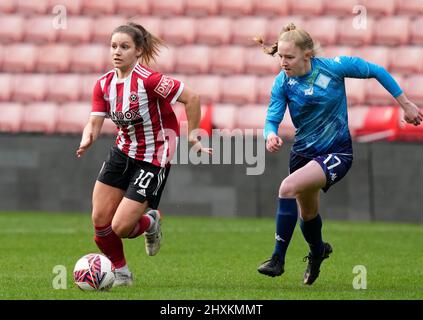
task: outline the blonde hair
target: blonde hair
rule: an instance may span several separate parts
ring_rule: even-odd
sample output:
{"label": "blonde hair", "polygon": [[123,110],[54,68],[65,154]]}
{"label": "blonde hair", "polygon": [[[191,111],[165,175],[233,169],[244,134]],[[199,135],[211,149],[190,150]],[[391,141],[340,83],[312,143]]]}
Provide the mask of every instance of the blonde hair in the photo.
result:
{"label": "blonde hair", "polygon": [[159,38],[155,36],[148,31],[142,26],[134,22],[129,22],[125,25],[121,25],[113,30],[112,35],[116,33],[126,33],[131,37],[135,44],[136,48],[142,48],[142,53],[138,59],[141,64],[149,65],[151,61],[155,61],[156,58],[159,54],[161,46],[165,46],[164,42]]}
{"label": "blonde hair", "polygon": [[281,41],[292,41],[297,46],[304,51],[307,50],[312,50],[312,57],[316,56],[320,48],[318,44],[314,42],[310,34],[303,29],[297,27],[292,22],[284,26],[278,37],[277,41],[270,46],[264,46],[264,40],[262,36],[258,36],[253,39],[256,42],[261,45],[262,48],[265,53],[273,56],[278,50],[278,43]]}

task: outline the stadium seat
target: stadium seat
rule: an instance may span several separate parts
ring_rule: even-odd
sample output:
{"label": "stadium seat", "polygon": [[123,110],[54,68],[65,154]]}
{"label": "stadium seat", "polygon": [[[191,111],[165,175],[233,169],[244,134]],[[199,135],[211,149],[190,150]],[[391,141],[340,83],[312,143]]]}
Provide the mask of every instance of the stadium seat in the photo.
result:
{"label": "stadium seat", "polygon": [[323,47],[321,54],[322,56],[327,57],[347,56],[352,56],[353,51],[351,47],[347,46],[326,46],[328,47]]}
{"label": "stadium seat", "polygon": [[63,133],[82,133],[83,130],[88,121],[91,112],[91,108],[89,104],[85,103],[80,103],[76,102],[74,103],[67,103],[62,105],[58,107],[59,111],[58,112],[57,125],[56,132]]}
{"label": "stadium seat", "polygon": [[[55,14],[62,8],[58,6],[61,6],[66,8],[67,19],[71,18],[72,17],[68,15],[77,16],[81,14],[82,6],[84,0],[48,0],[48,12]],[[57,11],[53,11],[54,8]]]}
{"label": "stadium seat", "polygon": [[420,0],[397,0],[396,5],[397,3],[396,14],[398,15],[407,14],[405,15],[415,16],[417,17],[423,15],[423,2]]}
{"label": "stadium seat", "polygon": [[19,74],[14,77],[13,85],[13,89],[12,100],[25,103],[40,101],[44,100],[46,93],[47,79],[44,74]]}
{"label": "stadium seat", "polygon": [[13,83],[13,75],[6,73],[0,73],[0,89],[1,87],[0,94],[0,101],[10,101],[11,95],[12,97]]}
{"label": "stadium seat", "polygon": [[395,141],[398,129],[399,113],[399,108],[392,106],[371,106],[369,108],[364,121],[363,127],[355,131],[358,141],[367,142],[381,140]]}
{"label": "stadium seat", "polygon": [[274,74],[275,76],[279,73],[280,69],[278,58],[274,56],[273,57],[263,52],[260,47],[249,48],[245,49],[246,73],[254,74],[259,75],[265,75]]}
{"label": "stadium seat", "polygon": [[304,22],[305,20],[300,16],[285,16],[287,17],[282,17],[270,19],[267,23],[266,32],[266,33],[261,35],[265,37],[265,45],[270,45],[277,41],[280,33],[281,33],[284,27],[288,24],[292,22],[293,23],[298,27],[303,28],[304,26]]}
{"label": "stadium seat", "polygon": [[16,9],[17,5],[17,1],[15,0],[2,0],[0,3],[0,13],[9,14],[14,13]]}
{"label": "stadium seat", "polygon": [[345,85],[347,98],[348,106],[352,105],[363,104],[365,101],[365,84],[366,86],[365,80],[361,79],[345,78]]}
{"label": "stadium seat", "polygon": [[312,18],[308,20],[304,23],[304,29],[310,34],[314,41],[318,42],[322,45],[333,45],[337,42],[338,32],[338,25],[337,27],[338,21],[336,17],[329,17],[323,16],[316,18]]}
{"label": "stadium seat", "polygon": [[67,27],[63,29],[58,29],[57,42],[76,43],[74,44],[88,43],[91,39],[93,31],[95,25],[92,18],[88,16],[72,16],[67,18]]}
{"label": "stadium seat", "polygon": [[90,106],[91,105],[92,95],[95,84],[98,79],[102,75],[98,74],[81,74],[79,75],[80,83],[80,96],[79,100],[88,102]]}
{"label": "stadium seat", "polygon": [[367,113],[369,112],[369,107],[366,105],[357,105],[355,106],[347,109],[348,115],[348,122],[349,128],[351,135],[353,138],[356,136],[356,132],[363,129],[365,124],[365,121],[367,117]]}
{"label": "stadium seat", "polygon": [[240,46],[219,46],[211,49],[210,68],[211,73],[223,74],[224,75],[239,74],[244,72],[245,64],[245,56],[244,47]]}
{"label": "stadium seat", "polygon": [[107,70],[105,67],[105,60],[110,60],[110,52],[109,48],[100,44],[85,44],[72,47],[71,64],[70,69],[74,72],[88,73],[101,72],[106,72]]}
{"label": "stadium seat", "polygon": [[193,76],[189,77],[188,82],[195,92],[199,94],[201,98],[201,102],[206,104],[211,103],[216,103],[220,101],[221,91],[220,93],[221,82],[221,78],[216,75],[205,75],[203,76]]}
{"label": "stadium seat", "polygon": [[268,105],[268,104],[270,100],[271,92],[276,75],[272,75],[270,76],[258,77],[257,80],[257,99],[258,103],[260,103]]}
{"label": "stadium seat", "polygon": [[288,15],[289,9],[289,0],[253,0],[253,11],[255,15],[270,16],[284,16]]}
{"label": "stadium seat", "polygon": [[375,23],[374,30],[374,43],[384,45],[404,45],[408,43],[409,39],[410,19],[407,17],[394,16],[396,17],[387,17],[381,18]]}
{"label": "stadium seat", "polygon": [[223,15],[235,17],[241,17],[251,15],[253,12],[253,0],[234,0],[230,1],[222,0],[218,0],[219,2],[220,10],[220,14]]}
{"label": "stadium seat", "polygon": [[350,16],[352,15],[354,6],[358,5],[360,4],[360,0],[344,0],[340,1],[324,0],[324,14],[327,15],[346,16]]}
{"label": "stadium seat", "polygon": [[116,1],[116,6],[115,10],[117,14],[124,15],[128,15],[132,16],[140,14],[144,15],[148,15],[150,12],[150,7],[151,5],[149,0],[126,0],[124,1]]}
{"label": "stadium seat", "polygon": [[26,132],[37,132],[50,134],[55,132],[59,108],[55,103],[39,102],[37,103],[31,103],[25,106],[23,110],[23,114],[21,131]]}
{"label": "stadium seat", "polygon": [[219,10],[219,5],[218,0],[185,0],[185,15],[189,16],[202,17],[212,16],[218,14]]}
{"label": "stadium seat", "polygon": [[2,45],[0,43],[0,70],[2,70],[3,59],[6,53],[5,54],[5,50],[4,50]]}
{"label": "stadium seat", "polygon": [[47,91],[46,100],[55,102],[59,103],[63,103],[73,101],[78,101],[80,96],[81,88],[81,80],[79,74],[56,74],[48,76],[47,81]]}
{"label": "stadium seat", "polygon": [[213,106],[212,121],[213,126],[219,129],[225,129],[232,130],[235,128],[236,118],[236,110],[239,108],[235,105],[231,104],[214,104]]}
{"label": "stadium seat", "polygon": [[36,16],[29,19],[25,21],[24,26],[24,40],[28,42],[37,43],[51,43],[55,42],[57,36],[58,30],[53,27],[53,21],[51,16]]}
{"label": "stadium seat", "polygon": [[404,74],[417,73],[423,73],[423,48],[420,46],[406,46],[394,48],[390,50],[390,71]]}
{"label": "stadium seat", "polygon": [[264,127],[266,117],[267,113],[267,105],[248,104],[241,107],[237,107],[236,112],[236,128],[239,128],[243,130],[250,129],[263,129]]}
{"label": "stadium seat", "polygon": [[48,5],[48,0],[39,0],[35,1],[21,0],[16,0],[17,5],[16,9],[19,13],[23,14],[34,15],[40,15],[45,14],[47,13]]}
{"label": "stadium seat", "polygon": [[[210,135],[212,128],[212,106],[208,105],[201,105],[201,111],[200,128],[207,131],[208,134]],[[176,103],[173,107],[173,112],[174,112],[179,123],[181,128],[180,134],[182,135],[186,135],[187,131],[187,120],[186,113],[184,105],[180,103]]]}
{"label": "stadium seat", "polygon": [[[402,108],[400,108],[399,113],[399,128],[397,136],[397,140],[404,141],[418,141],[422,142],[423,140],[423,125],[419,125],[417,126],[408,123],[403,120],[404,114],[404,112]],[[423,112],[423,108],[420,108],[420,111]]]}
{"label": "stadium seat", "polygon": [[96,16],[107,15],[113,15],[115,12],[116,6],[116,2],[118,1],[112,0],[108,1],[98,0],[84,0],[82,3],[82,11],[83,15],[92,15]]}
{"label": "stadium seat", "polygon": [[18,103],[14,103],[9,102],[5,103],[0,103],[0,111],[2,116],[0,118],[0,132],[8,132],[15,133],[19,132],[21,128],[21,124],[23,116],[23,106]]}
{"label": "stadium seat", "polygon": [[8,45],[8,52],[13,52],[13,54],[4,54],[3,57],[2,69],[6,72],[30,72],[34,71],[36,61],[37,53],[36,46],[32,44],[22,43],[17,44]]}
{"label": "stadium seat", "polygon": [[[396,101],[386,89],[375,79],[368,79],[364,80],[366,84],[365,89],[366,98],[365,99],[366,103],[373,105],[394,105],[398,104]],[[399,85],[402,87],[404,82],[403,77],[399,74],[392,74],[392,75]]]}
{"label": "stadium seat", "polygon": [[19,42],[23,39],[24,29],[24,17],[21,15],[5,15],[1,16],[0,23],[0,43],[5,43],[9,44],[11,42]]}
{"label": "stadium seat", "polygon": [[162,73],[167,73],[165,74],[171,73],[175,71],[176,59],[176,47],[172,46],[168,46],[166,47],[162,47],[160,50],[159,56],[156,58],[156,62],[151,64],[151,65],[153,69]]}
{"label": "stadium seat", "polygon": [[209,47],[200,45],[192,45],[190,46],[185,46],[179,47],[176,51],[176,58],[175,62],[176,66],[176,71],[182,73],[192,74],[203,73],[207,73],[209,70],[210,59],[209,56]]}
{"label": "stadium seat", "polygon": [[177,16],[182,16],[184,13],[185,8],[184,1],[185,0],[174,0],[170,1],[166,0],[155,0],[151,2],[151,11],[154,16],[170,17]]}
{"label": "stadium seat", "polygon": [[232,21],[229,17],[218,16],[214,17],[199,18],[195,21],[196,29],[196,43],[214,45],[224,45],[230,43],[232,35],[231,36]]}
{"label": "stadium seat", "polygon": [[361,3],[359,4],[363,5],[366,9],[368,17],[369,15],[374,16],[393,16],[395,12],[396,8],[396,0],[363,0],[359,2]]}
{"label": "stadium seat", "polygon": [[365,21],[366,25],[361,26],[358,28],[357,23],[354,18],[347,17],[342,19],[338,23],[338,44],[351,45],[356,45],[360,46],[365,45],[370,45],[373,39],[374,19],[368,16],[365,20],[360,21]]}
{"label": "stadium seat", "polygon": [[163,23],[165,21],[158,17],[152,16],[136,16],[138,17],[131,18],[130,21],[132,21],[141,25],[149,32],[155,36],[160,38],[162,37],[162,33]]}
{"label": "stadium seat", "polygon": [[409,99],[416,104],[422,107],[423,103],[423,74],[419,74],[417,75],[411,75],[404,79],[403,85],[403,89]]}
{"label": "stadium seat", "polygon": [[92,42],[97,42],[106,45],[110,44],[111,35],[114,29],[121,25],[126,24],[127,20],[124,16],[103,16],[96,18],[93,22]]}
{"label": "stadium seat", "polygon": [[382,46],[365,46],[363,47],[353,48],[353,55],[356,56],[363,58],[363,59],[368,61],[382,66],[387,69],[389,68],[389,51],[388,47]]}
{"label": "stadium seat", "polygon": [[232,43],[246,46],[249,45],[251,46],[256,44],[253,39],[256,36],[262,36],[266,34],[267,28],[267,20],[263,17],[254,17],[244,17],[234,20],[232,24]]}
{"label": "stadium seat", "polygon": [[195,39],[195,19],[188,17],[177,17],[173,18],[168,18],[162,31],[162,37],[165,41],[165,42],[173,45],[177,45],[192,44]]}
{"label": "stadium seat", "polygon": [[413,20],[410,25],[410,40],[411,44],[418,45],[422,45],[423,43],[423,17],[421,17]]}
{"label": "stadium seat", "polygon": [[290,0],[290,2],[291,14],[295,15],[308,16],[318,16],[322,14],[323,13],[324,5],[323,0]]}
{"label": "stadium seat", "polygon": [[49,44],[45,45],[42,45],[38,47],[37,61],[36,66],[36,70],[39,72],[66,72],[69,70],[69,66],[71,58],[71,50],[69,46],[65,44]]}
{"label": "stadium seat", "polygon": [[222,81],[221,92],[222,90],[222,97],[221,102],[227,103],[242,104],[252,104],[256,103],[257,93],[257,80],[255,76],[250,76],[241,75],[237,76],[232,76],[224,77]]}

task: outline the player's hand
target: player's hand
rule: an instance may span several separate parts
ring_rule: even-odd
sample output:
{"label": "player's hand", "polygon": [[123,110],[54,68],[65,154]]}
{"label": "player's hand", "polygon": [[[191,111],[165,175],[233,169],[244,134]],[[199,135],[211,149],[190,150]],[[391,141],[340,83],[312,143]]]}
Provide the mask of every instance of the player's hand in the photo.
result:
{"label": "player's hand", "polygon": [[80,143],[80,145],[76,152],[77,157],[80,158],[91,145],[93,142],[94,138],[92,133],[90,133],[87,137],[83,137]]}
{"label": "player's hand", "polygon": [[267,150],[272,153],[276,152],[279,150],[283,143],[283,140],[278,136],[274,133],[272,132],[267,136],[266,147]]}
{"label": "player's hand", "polygon": [[416,126],[420,125],[423,120],[423,114],[420,110],[413,102],[409,101],[407,101],[407,103],[403,105],[404,113],[404,120],[408,123],[413,124]]}

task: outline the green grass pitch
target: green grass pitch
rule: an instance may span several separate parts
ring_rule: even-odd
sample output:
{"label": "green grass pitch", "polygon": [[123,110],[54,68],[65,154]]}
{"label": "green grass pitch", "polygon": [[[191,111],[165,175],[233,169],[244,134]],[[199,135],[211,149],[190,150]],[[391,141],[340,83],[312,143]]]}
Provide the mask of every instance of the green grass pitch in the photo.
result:
{"label": "green grass pitch", "polygon": [[[165,216],[163,222],[164,242],[160,253],[153,257],[146,256],[143,237],[124,241],[127,261],[135,279],[133,287],[114,288],[107,292],[81,292],[72,281],[72,273],[75,262],[86,253],[99,252],[93,241],[91,221],[89,214],[58,214],[19,212],[2,212],[0,216],[0,245],[1,249],[0,270],[0,299],[133,299],[148,300],[193,299],[256,300],[265,299],[278,300],[301,299],[423,299],[423,226],[410,224],[341,222],[324,220],[324,239],[332,244],[334,251],[330,258],[323,262],[320,276],[313,286],[302,285],[302,274],[307,264],[301,260],[309,250],[297,225],[287,256],[285,272],[281,277],[271,278],[258,274],[256,267],[272,253],[274,240],[274,219],[190,217],[177,217]],[[353,280],[358,274],[352,272],[355,265],[363,265],[366,269],[367,288],[359,290],[353,288]],[[53,289],[53,281],[59,275],[52,271],[57,264],[66,267],[66,289]]]}

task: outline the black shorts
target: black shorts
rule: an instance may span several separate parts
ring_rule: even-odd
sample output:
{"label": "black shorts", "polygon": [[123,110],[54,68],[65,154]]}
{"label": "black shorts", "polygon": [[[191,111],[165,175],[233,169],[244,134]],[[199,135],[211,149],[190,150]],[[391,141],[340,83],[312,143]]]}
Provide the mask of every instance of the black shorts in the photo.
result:
{"label": "black shorts", "polygon": [[170,165],[164,168],[156,166],[150,163],[130,158],[115,146],[110,149],[109,154],[100,171],[97,180],[106,184],[126,191],[125,197],[142,203],[147,200],[150,208],[154,209],[158,208],[162,192],[164,188],[170,169]]}
{"label": "black shorts", "polygon": [[344,177],[351,167],[353,159],[353,156],[349,154],[336,153],[332,153],[319,156],[312,158],[305,157],[300,155],[293,151],[291,151],[290,157],[289,170],[289,174],[290,174],[304,166],[313,159],[320,164],[325,174],[327,180],[326,185],[321,189],[326,193],[330,187],[339,181]]}

